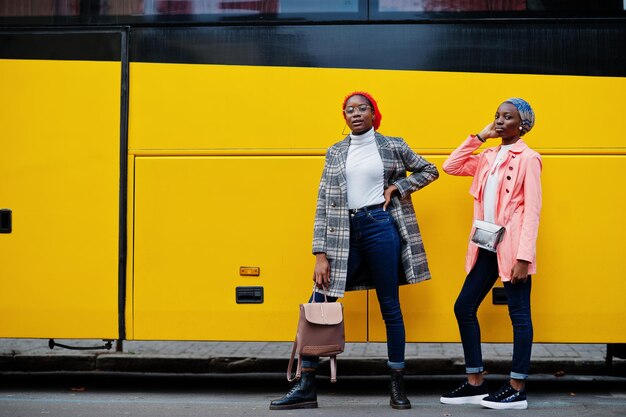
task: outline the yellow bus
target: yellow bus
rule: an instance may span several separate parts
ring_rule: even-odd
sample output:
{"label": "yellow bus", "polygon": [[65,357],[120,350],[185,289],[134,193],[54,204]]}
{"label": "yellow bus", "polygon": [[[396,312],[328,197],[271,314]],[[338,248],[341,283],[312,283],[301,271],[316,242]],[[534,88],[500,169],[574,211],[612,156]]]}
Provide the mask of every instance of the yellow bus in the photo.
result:
{"label": "yellow bus", "polygon": [[[501,101],[514,95],[526,98],[536,110],[537,122],[527,142],[542,154],[544,200],[538,245],[538,267],[532,295],[536,342],[605,343],[622,349],[626,341],[626,243],[626,141],[623,130],[626,107],[626,17],[623,1],[592,2],[520,1],[503,2],[366,0],[326,1],[263,0],[255,1],[134,1],[26,2],[7,0],[0,3],[0,337],[143,340],[291,341],[297,318],[297,304],[307,299],[312,287],[311,241],[316,194],[326,149],[346,134],[339,106],[346,92],[366,89],[376,97],[385,116],[380,132],[404,138],[414,150],[439,166],[464,137],[481,129]],[[471,221],[469,180],[442,175],[438,181],[413,196],[433,278],[427,282],[400,288],[409,342],[459,342],[452,306],[464,278],[464,258]],[[375,297],[366,291],[348,293],[345,301],[347,339],[354,342],[383,341],[386,335]],[[502,291],[498,285],[480,311],[484,342],[509,342],[512,336]]]}

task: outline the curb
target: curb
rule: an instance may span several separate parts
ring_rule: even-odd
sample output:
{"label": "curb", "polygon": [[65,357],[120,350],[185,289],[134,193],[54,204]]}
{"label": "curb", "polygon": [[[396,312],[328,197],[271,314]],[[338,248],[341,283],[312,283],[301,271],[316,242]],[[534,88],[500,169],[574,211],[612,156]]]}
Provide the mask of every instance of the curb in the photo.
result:
{"label": "curb", "polygon": [[79,356],[73,355],[38,356],[22,355],[0,356],[0,372],[41,372],[64,371],[92,371],[97,369],[96,357],[83,355]]}
{"label": "curb", "polygon": [[[76,355],[21,355],[0,355],[0,372],[79,372],[88,371],[179,374],[183,373],[196,374],[285,373],[288,365],[288,358],[216,357],[146,356],[122,354]],[[594,360],[566,359],[544,360],[532,361],[531,374],[553,374],[558,376],[567,374],[584,375],[626,376],[626,361],[619,361],[609,368],[604,361]],[[425,375],[464,374],[463,360],[459,358],[442,359],[438,358],[406,359],[406,375]],[[387,374],[386,359],[341,358],[341,354],[338,358],[338,372],[344,376],[363,376]],[[509,374],[510,360],[485,359],[486,372],[492,374]],[[319,373],[325,375],[329,374],[329,360],[322,360]]]}

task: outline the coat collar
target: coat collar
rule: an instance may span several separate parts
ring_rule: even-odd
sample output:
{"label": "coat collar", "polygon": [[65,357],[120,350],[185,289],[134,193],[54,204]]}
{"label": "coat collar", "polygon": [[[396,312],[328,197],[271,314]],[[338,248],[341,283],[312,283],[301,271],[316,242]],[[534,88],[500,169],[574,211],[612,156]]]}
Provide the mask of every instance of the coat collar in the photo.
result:
{"label": "coat collar", "polygon": [[377,132],[375,132],[375,139],[380,150],[381,149],[382,149],[390,147],[390,145],[389,141],[387,137]]}
{"label": "coat collar", "polygon": [[338,150],[340,154],[348,155],[347,154],[347,153],[350,143],[351,140],[350,135],[347,135],[344,139],[338,143]]}
{"label": "coat collar", "polygon": [[[518,154],[522,152],[529,147],[528,146],[521,138],[509,149],[509,153],[513,153]],[[490,148],[489,147],[486,151],[492,152],[496,152],[496,153],[500,150],[501,146],[502,145],[498,145],[498,146]]]}

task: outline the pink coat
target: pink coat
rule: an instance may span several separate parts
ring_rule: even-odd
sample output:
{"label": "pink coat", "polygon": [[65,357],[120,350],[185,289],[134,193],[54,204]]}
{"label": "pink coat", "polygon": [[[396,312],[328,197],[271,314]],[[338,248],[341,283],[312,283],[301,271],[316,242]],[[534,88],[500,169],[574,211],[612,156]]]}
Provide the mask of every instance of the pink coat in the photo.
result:
{"label": "pink coat", "polygon": [[[542,166],[541,156],[531,148],[520,138],[508,152],[507,157],[498,170],[499,181],[496,198],[495,219],[497,224],[505,226],[505,232],[497,250],[499,273],[502,281],[510,281],[511,271],[516,260],[530,261],[528,274],[536,274],[536,243],[542,199],[541,182],[540,178]],[[499,146],[486,149],[478,155],[472,155],[483,143],[472,134],[447,158],[443,165],[443,170],[450,175],[474,176],[469,192],[474,198],[474,219],[482,220],[484,211],[483,190],[486,183],[489,170],[493,163],[500,148]],[[470,272],[476,261],[479,248],[470,240],[466,258],[466,272]]]}

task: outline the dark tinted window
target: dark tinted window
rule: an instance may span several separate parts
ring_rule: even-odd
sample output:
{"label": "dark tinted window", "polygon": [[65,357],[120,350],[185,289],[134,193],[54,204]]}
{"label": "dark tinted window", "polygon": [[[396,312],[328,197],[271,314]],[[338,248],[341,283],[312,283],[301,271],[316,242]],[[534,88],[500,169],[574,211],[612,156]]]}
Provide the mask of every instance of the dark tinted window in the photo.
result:
{"label": "dark tinted window", "polygon": [[41,16],[78,16],[80,13],[80,0],[0,0],[0,16],[12,17]]}
{"label": "dark tinted window", "polygon": [[99,0],[99,13],[106,15],[230,15],[255,14],[279,14],[302,13],[340,13],[345,12],[354,13],[359,11],[359,0],[316,0],[312,1],[302,0]]}
{"label": "dark tinted window", "polygon": [[373,16],[382,17],[381,13],[391,15],[395,13],[412,13],[444,13],[451,17],[460,12],[481,12],[485,13],[502,12],[547,12],[555,14],[572,12],[601,13],[610,12],[620,14],[626,7],[626,0],[604,0],[600,1],[594,0],[370,0],[370,11]]}
{"label": "dark tinted window", "polygon": [[424,12],[428,11],[439,12],[480,11],[495,11],[526,10],[526,0],[378,0],[378,11],[383,12]]}
{"label": "dark tinted window", "polygon": [[266,21],[286,22],[408,20],[448,18],[456,19],[494,17],[574,17],[605,16],[616,17],[625,16],[625,0],[408,0],[0,0],[0,24],[135,24],[174,23],[196,23]]}

